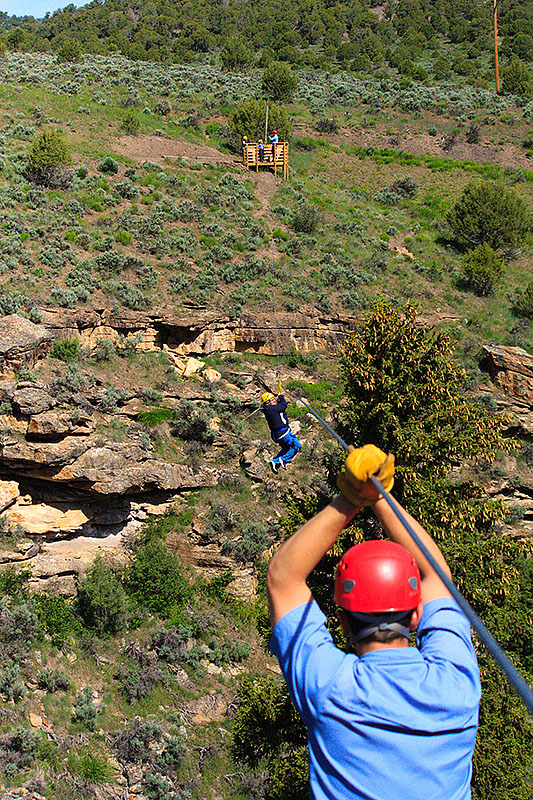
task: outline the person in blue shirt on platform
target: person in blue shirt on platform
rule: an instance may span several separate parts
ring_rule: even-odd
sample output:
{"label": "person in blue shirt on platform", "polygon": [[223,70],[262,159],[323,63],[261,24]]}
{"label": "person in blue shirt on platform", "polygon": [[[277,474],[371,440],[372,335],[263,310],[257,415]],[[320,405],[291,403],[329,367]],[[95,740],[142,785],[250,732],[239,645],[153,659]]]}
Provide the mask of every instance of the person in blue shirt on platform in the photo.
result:
{"label": "person in blue shirt on platform", "polygon": [[273,472],[277,473],[281,465],[286,470],[288,464],[303,447],[295,435],[291,431],[289,422],[286,413],[287,403],[282,393],[276,397],[271,392],[266,392],[261,396],[262,409],[269,427],[273,441],[280,445],[281,448],[278,454],[271,460],[270,465]]}
{"label": "person in blue shirt on platform", "polygon": [[[310,778],[311,800],[469,800],[480,696],[479,672],[468,620],[386,501],[379,494],[369,479],[374,473],[388,492],[393,486],[394,459],[370,444],[358,449],[350,448],[345,472],[338,474],[338,485],[342,493],[280,546],[268,566],[267,587],[272,627],[271,650],[277,657],[293,700],[308,731]],[[346,551],[337,568],[334,595],[342,628],[347,638],[347,653],[335,647],[324,618],[305,580],[360,508],[369,504],[389,540],[366,541]],[[440,550],[427,532],[394,500],[445,574],[451,574]],[[417,630],[416,647],[409,647],[410,633]]]}
{"label": "person in blue shirt on platform", "polygon": [[274,163],[276,160],[276,146],[279,141],[279,138],[276,130],[273,130],[272,135],[268,136],[269,141],[272,145],[272,157],[271,159]]}

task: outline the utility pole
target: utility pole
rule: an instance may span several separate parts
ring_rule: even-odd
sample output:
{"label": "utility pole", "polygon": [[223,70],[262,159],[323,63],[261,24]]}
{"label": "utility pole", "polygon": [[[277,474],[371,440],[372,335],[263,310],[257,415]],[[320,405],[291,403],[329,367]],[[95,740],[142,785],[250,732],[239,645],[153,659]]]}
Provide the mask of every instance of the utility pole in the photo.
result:
{"label": "utility pole", "polygon": [[[268,102],[266,106],[265,125],[265,131],[264,142],[266,143],[268,140],[268,119],[269,113]],[[493,1],[496,2],[496,0]]]}
{"label": "utility pole", "polygon": [[500,89],[499,78],[498,49],[498,40],[497,17],[497,4],[498,0],[494,0],[493,11],[494,9],[494,34],[495,56],[495,64],[496,86],[496,90],[499,94]]}

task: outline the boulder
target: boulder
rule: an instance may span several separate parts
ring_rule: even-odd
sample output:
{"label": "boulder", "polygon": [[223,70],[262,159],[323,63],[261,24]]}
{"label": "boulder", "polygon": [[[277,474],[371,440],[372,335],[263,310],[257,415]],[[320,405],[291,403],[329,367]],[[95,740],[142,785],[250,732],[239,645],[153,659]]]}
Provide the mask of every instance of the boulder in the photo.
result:
{"label": "boulder", "polygon": [[533,406],[533,355],[518,347],[510,347],[485,344],[483,348],[483,358],[482,365],[490,375],[494,383],[500,387],[505,393],[524,405]]}
{"label": "boulder", "polygon": [[87,440],[74,436],[66,437],[58,442],[30,442],[19,439],[13,436],[6,436],[0,446],[0,462],[12,468],[16,468],[20,474],[28,475],[34,477],[39,477],[43,468],[55,467],[70,463],[81,455],[90,445]]}
{"label": "boulder", "polygon": [[26,561],[35,557],[40,552],[40,548],[39,544],[27,540],[23,541],[19,541],[13,546],[5,545],[0,538],[0,565],[16,563]]}
{"label": "boulder", "polygon": [[264,481],[266,467],[265,458],[260,454],[257,446],[252,446],[242,453],[241,459],[241,463],[247,476],[254,481],[259,483]]}
{"label": "boulder", "polygon": [[6,481],[0,480],[0,513],[13,504],[20,494],[19,485],[16,481]]}
{"label": "boulder", "polygon": [[197,489],[204,486],[216,485],[216,472],[203,466],[195,473],[189,466],[172,464],[147,457],[147,452],[139,445],[127,443],[109,443],[103,446],[91,447],[70,463],[57,470],[48,469],[41,475],[49,480],[71,483],[84,490],[109,495],[141,492],[155,490]]}
{"label": "boulder", "polygon": [[33,505],[13,505],[2,514],[2,518],[6,520],[10,526],[20,528],[26,535],[46,535],[63,536],[83,529],[89,519],[81,509],[69,509],[64,511],[57,507],[51,506],[44,503]]}
{"label": "boulder", "polygon": [[213,383],[217,383],[221,381],[222,376],[220,372],[211,367],[209,367],[202,372],[202,377],[206,382]]}
{"label": "boulder", "polygon": [[187,378],[201,370],[205,366],[205,362],[195,358],[191,357],[187,359],[179,358],[176,353],[168,348],[165,348],[171,362],[176,370],[177,373],[183,377]]}
{"label": "boulder", "polygon": [[12,397],[12,401],[15,407],[24,415],[38,414],[51,408],[55,405],[55,399],[49,394],[48,387],[37,383],[29,382],[19,382],[17,385]]}
{"label": "boulder", "polygon": [[63,437],[69,435],[86,435],[93,431],[96,426],[96,422],[90,415],[85,412],[62,410],[50,410],[37,414],[33,414],[30,418],[27,427],[27,435],[34,439],[42,439],[54,437]]}
{"label": "boulder", "polygon": [[23,433],[21,434],[26,435],[28,423],[26,419],[19,419],[12,414],[0,414],[0,430],[6,430],[12,432]]}
{"label": "boulder", "polygon": [[115,534],[102,538],[95,538],[84,536],[80,536],[73,540],[49,542],[42,545],[40,553],[28,563],[32,574],[28,584],[31,591],[41,591],[45,589],[54,593],[72,596],[76,594],[76,588],[77,576],[84,573],[93,562],[97,555],[102,555],[106,561],[114,566],[124,565],[127,561],[127,554],[123,548],[120,534]]}
{"label": "boulder", "polygon": [[34,324],[29,320],[16,314],[0,317],[0,373],[19,372],[22,366],[30,367],[47,353],[53,339],[53,333],[42,325]]}

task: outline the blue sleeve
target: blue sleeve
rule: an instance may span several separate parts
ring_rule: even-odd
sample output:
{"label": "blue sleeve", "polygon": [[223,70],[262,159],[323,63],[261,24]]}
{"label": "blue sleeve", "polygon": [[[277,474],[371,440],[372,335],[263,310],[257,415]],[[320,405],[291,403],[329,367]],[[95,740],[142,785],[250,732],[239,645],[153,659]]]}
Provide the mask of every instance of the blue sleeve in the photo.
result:
{"label": "blue sleeve", "polygon": [[316,715],[325,688],[332,680],[337,668],[346,656],[334,644],[331,636],[326,627],[326,618],[314,600],[293,609],[280,619],[274,629],[270,643],[271,652],[277,657],[291,696],[304,722]]}
{"label": "blue sleeve", "polygon": [[479,672],[476,654],[472,643],[470,623],[457,604],[452,598],[439,598],[425,604],[417,633],[417,645],[425,659],[432,661],[448,662],[458,669],[475,687],[479,687]]}

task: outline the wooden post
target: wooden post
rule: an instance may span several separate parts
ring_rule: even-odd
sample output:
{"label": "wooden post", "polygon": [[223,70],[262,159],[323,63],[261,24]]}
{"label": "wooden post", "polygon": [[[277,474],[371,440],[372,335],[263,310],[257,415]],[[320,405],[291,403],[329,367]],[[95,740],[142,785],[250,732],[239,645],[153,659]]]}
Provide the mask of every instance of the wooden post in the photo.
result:
{"label": "wooden post", "polygon": [[497,17],[497,0],[494,0],[494,33],[495,55],[495,64],[496,86],[496,90],[499,94],[500,89],[499,78],[498,50],[498,40]]}

